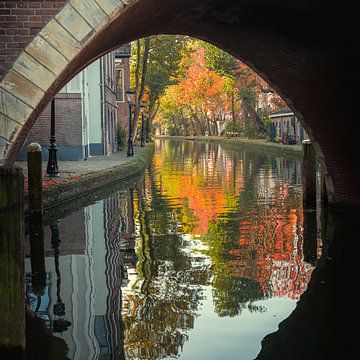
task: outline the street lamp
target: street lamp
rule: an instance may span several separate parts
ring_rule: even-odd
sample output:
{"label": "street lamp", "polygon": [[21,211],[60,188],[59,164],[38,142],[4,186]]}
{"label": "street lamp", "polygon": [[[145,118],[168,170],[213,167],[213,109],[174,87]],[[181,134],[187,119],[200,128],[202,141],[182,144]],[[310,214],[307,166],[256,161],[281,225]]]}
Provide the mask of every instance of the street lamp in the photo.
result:
{"label": "street lamp", "polygon": [[143,103],[140,107],[142,108],[141,117],[141,147],[145,147],[145,143],[144,128],[144,114],[143,110],[145,107],[145,106]]}
{"label": "street lamp", "polygon": [[55,125],[55,98],[53,98],[51,102],[51,117],[50,138],[50,145],[48,149],[48,154],[47,174],[51,177],[58,177],[59,175],[57,160],[57,148],[56,144]]}
{"label": "street lamp", "polygon": [[132,131],[132,97],[135,93],[136,92],[132,89],[128,89],[130,90],[126,91],[128,104],[129,106],[129,128],[128,143],[127,156],[133,156],[134,154],[133,146]]}

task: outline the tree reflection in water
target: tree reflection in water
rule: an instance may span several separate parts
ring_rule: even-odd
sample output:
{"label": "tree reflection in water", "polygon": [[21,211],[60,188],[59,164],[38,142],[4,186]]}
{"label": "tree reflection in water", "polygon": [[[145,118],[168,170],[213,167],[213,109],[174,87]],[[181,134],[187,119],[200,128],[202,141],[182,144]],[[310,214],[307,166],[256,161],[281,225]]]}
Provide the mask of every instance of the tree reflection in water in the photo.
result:
{"label": "tree reflection in water", "polygon": [[[135,202],[137,206],[137,218],[139,233],[137,248],[138,261],[137,268],[137,280],[133,288],[132,294],[126,296],[123,305],[123,316],[126,328],[125,337],[125,345],[127,358],[154,359],[178,355],[188,337],[187,332],[193,328],[197,310],[202,298],[201,286],[208,283],[210,276],[210,271],[208,265],[197,266],[198,258],[189,256],[182,251],[183,245],[181,235],[174,233],[177,227],[176,218],[172,216],[172,210],[167,204],[165,200],[156,190],[149,180],[152,175],[152,168],[147,173],[142,187],[138,187]],[[157,210],[161,208],[161,213]]]}
{"label": "tree reflection in water", "polygon": [[286,297],[297,300],[306,287],[314,266],[304,262],[302,247],[303,221],[301,202],[300,162],[295,159],[286,160],[243,150],[225,149],[216,143],[171,142],[158,142],[153,162],[145,174],[142,185],[137,186],[134,202],[137,234],[136,250],[138,258],[135,279],[131,288],[126,289],[123,301],[123,317],[125,325],[125,349],[128,359],[156,359],[179,356],[200,311],[204,298],[204,287],[211,286],[214,310],[219,317],[236,317],[245,309],[251,312],[263,312],[267,309],[256,302],[273,297]]}

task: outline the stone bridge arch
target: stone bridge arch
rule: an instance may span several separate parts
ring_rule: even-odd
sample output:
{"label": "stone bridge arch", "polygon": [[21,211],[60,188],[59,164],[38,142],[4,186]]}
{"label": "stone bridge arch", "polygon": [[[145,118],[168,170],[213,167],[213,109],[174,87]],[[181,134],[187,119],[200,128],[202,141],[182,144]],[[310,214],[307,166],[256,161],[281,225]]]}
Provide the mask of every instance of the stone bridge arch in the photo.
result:
{"label": "stone bridge arch", "polygon": [[[274,87],[284,98],[300,120],[308,133],[326,172],[326,180],[330,201],[335,206],[360,209],[359,166],[357,157],[360,153],[351,110],[355,100],[353,81],[349,81],[349,70],[354,63],[351,54],[351,18],[326,0],[307,1],[281,0],[76,0],[68,0],[60,10],[27,45],[8,69],[0,84],[0,153],[6,166],[12,165],[31,127],[52,97],[79,71],[98,57],[124,43],[147,35],[164,33],[173,34],[187,34],[210,42],[222,48],[245,62]],[[22,1],[24,7],[35,1]],[[340,20],[346,16],[348,21],[344,25]],[[0,10],[6,1],[0,2]]]}

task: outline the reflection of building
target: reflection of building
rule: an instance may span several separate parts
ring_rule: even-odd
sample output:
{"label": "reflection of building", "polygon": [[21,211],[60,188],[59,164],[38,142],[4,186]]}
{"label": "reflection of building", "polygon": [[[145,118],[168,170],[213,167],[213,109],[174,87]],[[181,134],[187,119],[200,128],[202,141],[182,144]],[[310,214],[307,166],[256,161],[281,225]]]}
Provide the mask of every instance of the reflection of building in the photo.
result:
{"label": "reflection of building", "polygon": [[[51,246],[51,232],[45,226],[45,250],[46,254],[45,263],[47,275],[47,284],[44,294],[38,298],[32,291],[31,284],[27,284],[27,297],[33,301],[31,309],[39,314],[49,329],[53,329],[54,321],[60,317],[54,314],[54,307],[58,302],[59,296],[65,307],[64,314],[61,318],[72,323],[66,331],[54,334],[65,340],[69,349],[69,359],[124,359],[123,348],[123,325],[121,317],[121,290],[122,280],[125,275],[124,250],[131,253],[131,249],[124,248],[122,235],[133,232],[132,210],[129,205],[130,193],[116,193],[106,200],[100,201],[65,218],[60,221],[60,242],[59,249],[60,253],[57,274],[53,250]],[[27,277],[30,281],[30,259],[27,257],[25,266]],[[72,242],[76,242],[77,246],[71,246]],[[77,217],[76,227],[74,221]]]}
{"label": "reflection of building", "polygon": [[287,182],[294,184],[301,185],[301,160],[288,159],[284,157],[272,157],[271,165],[272,167],[272,171]]}
{"label": "reflection of building", "polygon": [[[239,247],[228,252],[235,257],[230,261],[231,273],[240,278],[248,278],[259,282],[263,293],[278,297],[285,296],[294,299],[298,299],[305,290],[314,266],[305,263],[303,259],[302,248],[302,234],[303,218],[301,210],[289,209],[257,210],[253,209],[251,218],[260,220],[245,220],[240,222],[240,232]],[[283,196],[287,197],[287,190],[280,188],[278,196]],[[285,194],[281,194],[282,190]]]}
{"label": "reflection of building", "polygon": [[[114,52],[110,52],[91,64],[72,79],[64,87],[55,97],[56,119],[56,142],[58,149],[57,156],[58,160],[79,160],[86,159],[92,155],[107,155],[117,151],[117,116],[115,90],[114,65]],[[50,131],[50,103],[30,131],[20,156],[22,158],[26,156],[26,145],[32,142],[37,142],[46,149],[49,145]],[[43,151],[43,156],[47,158],[47,151]]]}
{"label": "reflection of building", "polygon": [[286,108],[273,112],[270,116],[272,127],[273,137],[281,139],[281,142],[285,144],[297,144],[301,143],[305,139],[309,139],[304,129],[301,124],[290,109]]}

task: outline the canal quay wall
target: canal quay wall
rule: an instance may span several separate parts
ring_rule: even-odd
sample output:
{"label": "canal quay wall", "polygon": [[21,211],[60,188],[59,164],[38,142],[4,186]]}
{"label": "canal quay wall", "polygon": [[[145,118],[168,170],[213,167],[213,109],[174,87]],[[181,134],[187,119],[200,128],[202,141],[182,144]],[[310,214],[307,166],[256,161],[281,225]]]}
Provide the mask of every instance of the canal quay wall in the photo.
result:
{"label": "canal quay wall", "polygon": [[263,139],[250,139],[239,137],[229,138],[213,136],[196,136],[192,137],[182,136],[170,136],[162,135],[160,136],[156,136],[156,138],[165,139],[176,139],[180,140],[193,139],[197,141],[218,142],[224,145],[231,145],[239,147],[245,147],[252,148],[255,150],[261,150],[272,153],[277,155],[300,156],[302,155],[302,145],[297,144],[291,145],[287,145],[276,143],[269,142]]}
{"label": "canal quay wall", "polygon": [[[149,162],[154,150],[154,144],[150,143],[143,147],[135,147],[135,155],[127,158],[126,151],[118,152],[108,156],[97,156],[91,157],[85,161],[58,161],[60,177],[49,178],[46,174],[47,163],[43,162],[42,166],[44,175],[42,179],[43,189],[43,206],[44,210],[57,206],[88,194],[100,189],[129,179],[140,175]],[[28,206],[27,171],[27,165],[26,161],[17,161],[15,165],[23,168],[25,183],[25,212],[27,212]]]}

